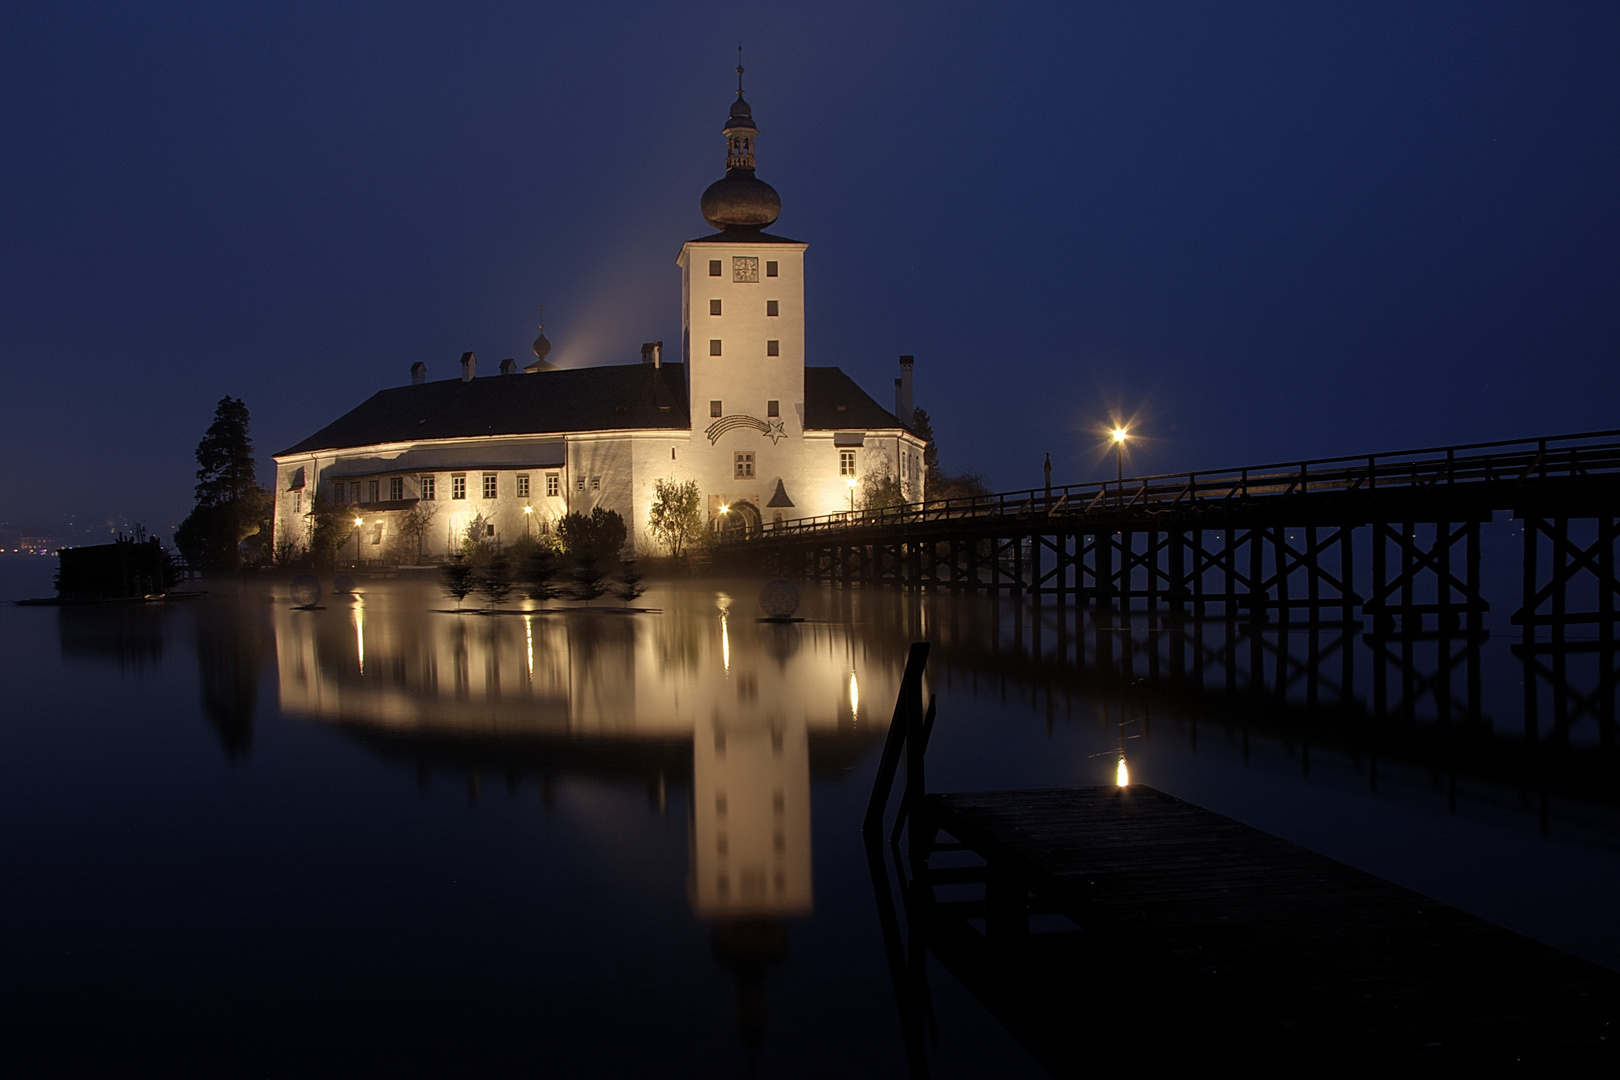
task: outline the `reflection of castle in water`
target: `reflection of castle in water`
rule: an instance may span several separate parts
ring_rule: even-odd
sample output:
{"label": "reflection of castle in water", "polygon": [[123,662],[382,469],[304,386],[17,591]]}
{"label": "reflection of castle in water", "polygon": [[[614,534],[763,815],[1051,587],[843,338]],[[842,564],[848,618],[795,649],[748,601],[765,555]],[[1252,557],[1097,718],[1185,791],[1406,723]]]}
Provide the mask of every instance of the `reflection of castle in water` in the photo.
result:
{"label": "reflection of castle in water", "polygon": [[807,914],[812,906],[810,779],[812,771],[841,768],[882,735],[888,716],[869,722],[860,702],[893,700],[899,664],[856,643],[845,626],[819,623],[773,624],[755,621],[751,596],[735,606],[724,593],[679,596],[681,606],[647,617],[605,611],[550,611],[483,617],[422,611],[419,593],[374,594],[322,611],[279,610],[274,618],[281,709],[341,724],[385,754],[432,766],[539,776],[544,785],[559,774],[641,778],[659,800],[667,777],[692,776],[690,898],[695,912],[718,919],[749,919]]}

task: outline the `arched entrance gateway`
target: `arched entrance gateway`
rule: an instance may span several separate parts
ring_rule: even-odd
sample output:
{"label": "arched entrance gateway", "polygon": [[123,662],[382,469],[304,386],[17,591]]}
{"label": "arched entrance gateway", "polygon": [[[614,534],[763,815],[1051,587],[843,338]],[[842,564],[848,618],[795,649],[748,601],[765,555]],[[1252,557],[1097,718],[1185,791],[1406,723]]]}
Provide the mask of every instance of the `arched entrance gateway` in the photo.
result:
{"label": "arched entrance gateway", "polygon": [[752,502],[745,499],[730,505],[720,516],[720,532],[724,539],[737,539],[755,535],[761,531],[763,524],[760,509]]}

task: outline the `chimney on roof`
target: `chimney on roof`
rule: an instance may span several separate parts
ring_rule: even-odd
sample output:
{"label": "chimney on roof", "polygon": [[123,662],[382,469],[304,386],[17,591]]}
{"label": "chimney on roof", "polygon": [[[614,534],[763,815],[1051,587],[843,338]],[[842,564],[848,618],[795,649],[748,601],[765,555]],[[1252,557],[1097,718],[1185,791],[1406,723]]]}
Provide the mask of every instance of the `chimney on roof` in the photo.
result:
{"label": "chimney on roof", "polygon": [[897,418],[906,426],[911,426],[914,411],[912,378],[913,374],[914,355],[900,355],[899,360],[901,377],[897,380],[896,409]]}
{"label": "chimney on roof", "polygon": [[426,379],[426,366],[424,362],[418,361],[413,364],[410,370],[412,385],[421,385],[425,383]]}
{"label": "chimney on roof", "polygon": [[474,352],[469,351],[462,354],[460,362],[461,366],[461,379],[464,383],[470,381],[475,377],[477,360]]}
{"label": "chimney on roof", "polygon": [[656,369],[661,367],[662,341],[642,343],[641,349],[642,363],[651,364]]}
{"label": "chimney on roof", "polygon": [[506,358],[501,361],[500,366],[500,373],[503,375],[512,375],[517,373],[517,366],[514,358]]}

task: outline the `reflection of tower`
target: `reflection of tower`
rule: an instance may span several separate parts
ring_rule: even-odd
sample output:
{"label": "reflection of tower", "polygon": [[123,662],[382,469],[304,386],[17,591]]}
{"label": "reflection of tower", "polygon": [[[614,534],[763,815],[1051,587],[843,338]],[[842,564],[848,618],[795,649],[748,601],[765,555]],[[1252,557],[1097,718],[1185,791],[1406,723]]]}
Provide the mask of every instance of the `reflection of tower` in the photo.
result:
{"label": "reflection of tower", "polygon": [[[744,710],[724,720],[716,712],[696,724],[694,734],[694,794],[690,898],[696,913],[708,917],[747,918],[806,915],[812,908],[808,732],[803,719],[767,718]],[[749,684],[740,681],[740,689],[746,694]]]}
{"label": "reflection of tower", "polygon": [[737,985],[739,1024],[751,1058],[756,1051],[765,1026],[765,977],[769,968],[787,952],[786,917],[810,913],[812,905],[808,726],[802,718],[786,719],[779,710],[786,702],[759,703],[757,675],[734,671],[739,701],[726,717],[716,709],[694,726],[690,899],[697,914],[715,919],[713,955],[733,973]]}

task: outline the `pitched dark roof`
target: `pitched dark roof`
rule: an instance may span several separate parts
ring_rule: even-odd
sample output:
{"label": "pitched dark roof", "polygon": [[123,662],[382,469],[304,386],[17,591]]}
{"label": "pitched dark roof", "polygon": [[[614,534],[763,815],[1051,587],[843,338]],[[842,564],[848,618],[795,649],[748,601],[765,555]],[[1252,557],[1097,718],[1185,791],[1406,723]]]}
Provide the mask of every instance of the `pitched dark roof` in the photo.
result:
{"label": "pitched dark roof", "polygon": [[684,365],[667,363],[658,367],[642,364],[566,369],[531,374],[448,380],[385,389],[319,431],[275,456],[379,444],[498,435],[541,434],[620,429],[690,429]]}
{"label": "pitched dark roof", "polygon": [[856,430],[904,427],[893,413],[883,408],[838,367],[805,367],[805,429],[810,430]]}
{"label": "pitched dark roof", "polygon": [[804,243],[804,242],[751,229],[730,229],[687,241],[689,243]]}

